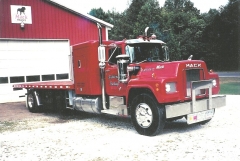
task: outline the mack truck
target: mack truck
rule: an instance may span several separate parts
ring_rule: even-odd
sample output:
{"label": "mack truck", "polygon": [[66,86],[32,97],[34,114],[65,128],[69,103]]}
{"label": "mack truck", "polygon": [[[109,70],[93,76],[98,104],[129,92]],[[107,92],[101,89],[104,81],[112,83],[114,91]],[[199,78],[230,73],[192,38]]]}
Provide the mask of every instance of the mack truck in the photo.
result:
{"label": "mack truck", "polygon": [[191,55],[187,60],[175,61],[170,61],[170,56],[167,45],[163,41],[156,39],[155,34],[148,36],[148,26],[145,30],[145,34],[135,39],[126,39],[122,41],[102,41],[102,29],[100,24],[96,24],[99,34],[99,40],[93,40],[78,44],[72,46],[71,58],[72,72],[72,79],[61,81],[55,81],[37,82],[17,84],[13,85],[13,90],[26,89],[27,93],[25,94],[26,102],[26,106],[30,112],[38,112],[45,108],[56,109],[62,111],[68,109],[99,114],[108,114],[131,118],[131,122],[138,133],[142,135],[153,136],[162,133],[166,121],[178,119],[185,117],[187,124],[200,123],[204,124],[208,122],[213,118],[216,108],[222,107],[226,105],[226,96],[218,94],[220,90],[219,77],[215,72],[208,70],[205,62],[201,60],[193,60]]}

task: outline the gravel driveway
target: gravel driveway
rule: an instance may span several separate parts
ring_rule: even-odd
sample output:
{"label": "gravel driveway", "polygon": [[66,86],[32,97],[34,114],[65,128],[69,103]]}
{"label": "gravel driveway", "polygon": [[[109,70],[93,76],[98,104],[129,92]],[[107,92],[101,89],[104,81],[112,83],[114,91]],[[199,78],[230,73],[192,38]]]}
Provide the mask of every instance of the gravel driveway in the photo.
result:
{"label": "gravel driveway", "polygon": [[78,113],[74,115],[65,115],[65,116],[49,113],[23,119],[14,122],[0,121],[0,128],[9,123],[12,128],[7,129],[0,131],[0,161],[27,160],[59,160],[66,161],[70,160],[93,161],[106,161],[110,160],[117,161],[125,161],[129,160],[136,161],[140,161],[144,160],[151,161],[157,160],[158,161],[194,160],[221,161],[240,161],[240,110],[239,106],[240,102],[240,95],[237,96],[227,96],[227,106],[222,108],[217,109],[214,118],[207,125],[187,125],[185,119],[167,123],[162,134],[154,137],[150,137],[139,135],[132,126],[129,118],[121,118],[110,116]]}

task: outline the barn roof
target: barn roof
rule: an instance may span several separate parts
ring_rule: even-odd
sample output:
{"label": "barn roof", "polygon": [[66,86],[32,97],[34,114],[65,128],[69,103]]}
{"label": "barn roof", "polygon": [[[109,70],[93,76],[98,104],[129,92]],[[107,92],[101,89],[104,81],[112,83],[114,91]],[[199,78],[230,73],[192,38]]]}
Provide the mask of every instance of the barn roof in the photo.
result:
{"label": "barn roof", "polygon": [[109,28],[113,28],[114,25],[111,24],[97,18],[88,14],[82,13],[73,9],[70,8],[66,6],[61,4],[58,2],[54,0],[44,0],[46,1],[60,7],[73,13],[86,18],[92,21],[99,23],[104,26],[108,27]]}

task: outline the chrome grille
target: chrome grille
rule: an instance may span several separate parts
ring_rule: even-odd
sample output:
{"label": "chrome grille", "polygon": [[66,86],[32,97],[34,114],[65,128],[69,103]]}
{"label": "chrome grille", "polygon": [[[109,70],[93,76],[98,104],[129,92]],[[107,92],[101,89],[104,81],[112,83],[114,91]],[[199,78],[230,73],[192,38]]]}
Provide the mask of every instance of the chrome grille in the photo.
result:
{"label": "chrome grille", "polygon": [[[201,80],[201,73],[204,72],[200,69],[193,69],[189,70],[186,70],[186,95],[187,97],[191,97],[191,82],[193,81],[197,81]],[[202,90],[197,90],[196,92],[196,96],[197,95],[203,94],[203,92],[206,93]]]}

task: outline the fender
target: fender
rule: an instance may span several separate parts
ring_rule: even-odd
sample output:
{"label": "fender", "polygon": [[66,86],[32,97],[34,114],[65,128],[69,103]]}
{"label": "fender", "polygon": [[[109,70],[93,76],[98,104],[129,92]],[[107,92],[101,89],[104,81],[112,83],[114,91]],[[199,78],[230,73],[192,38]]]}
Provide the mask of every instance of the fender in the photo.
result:
{"label": "fender", "polygon": [[127,106],[129,106],[128,104],[130,91],[133,89],[141,90],[142,89],[147,89],[152,92],[154,96],[156,96],[155,93],[154,85],[156,82],[157,81],[153,80],[138,81],[137,79],[137,81],[135,80],[136,81],[131,80],[128,84],[126,91],[126,101]]}

